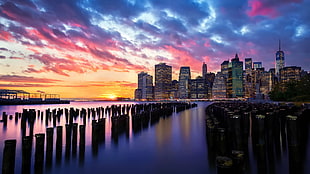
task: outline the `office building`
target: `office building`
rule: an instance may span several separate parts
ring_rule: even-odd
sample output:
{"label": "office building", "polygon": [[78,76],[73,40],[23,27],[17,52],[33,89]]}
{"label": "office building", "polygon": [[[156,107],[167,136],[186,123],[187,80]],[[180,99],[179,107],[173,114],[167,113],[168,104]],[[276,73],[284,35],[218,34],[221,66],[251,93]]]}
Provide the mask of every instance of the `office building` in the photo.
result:
{"label": "office building", "polygon": [[213,81],[212,94],[212,98],[216,98],[214,99],[221,98],[226,98],[226,82],[227,80],[225,76],[220,72],[218,72],[215,76],[214,83]]}
{"label": "office building", "polygon": [[254,62],[253,65],[255,71],[257,68],[262,68],[262,62]]}
{"label": "office building", "polygon": [[154,88],[155,94],[155,99],[169,99],[170,97],[171,88],[172,76],[172,67],[164,63],[160,63],[160,64],[155,65],[155,90]]}
{"label": "office building", "polygon": [[153,94],[153,77],[147,73],[146,72],[142,72],[138,74],[138,88],[136,92],[135,93],[135,99],[145,99],[149,100],[154,98]]}
{"label": "office building", "polygon": [[179,77],[179,98],[182,99],[186,99],[190,98],[190,84],[191,78],[190,67],[182,67],[180,68]]}
{"label": "office building", "polygon": [[208,84],[207,84],[205,79],[203,77],[199,76],[195,79],[192,79],[191,81],[191,85],[190,98],[193,99],[204,99],[208,98]]}
{"label": "office building", "polygon": [[253,67],[252,58],[245,58],[245,69],[243,78],[244,84],[244,97],[247,98],[254,98],[254,93],[252,79],[252,73]]}
{"label": "office building", "polygon": [[206,79],[207,73],[207,63],[206,65],[204,61],[202,67],[202,76],[205,80]]}
{"label": "office building", "polygon": [[301,76],[301,67],[292,66],[281,68],[279,73],[280,77],[280,82],[281,82],[285,83],[290,81],[293,80],[300,80]]}
{"label": "office building", "polygon": [[[232,87],[232,96],[233,98],[238,97],[242,97],[244,96],[243,91],[243,62],[239,60],[238,54],[237,54],[234,56],[236,57],[231,60],[231,69]],[[230,76],[231,75],[227,76],[230,77]]]}
{"label": "office building", "polygon": [[280,69],[284,68],[285,66],[284,52],[281,50],[281,43],[279,39],[279,49],[276,53],[276,56],[275,69],[276,76],[279,76]]}

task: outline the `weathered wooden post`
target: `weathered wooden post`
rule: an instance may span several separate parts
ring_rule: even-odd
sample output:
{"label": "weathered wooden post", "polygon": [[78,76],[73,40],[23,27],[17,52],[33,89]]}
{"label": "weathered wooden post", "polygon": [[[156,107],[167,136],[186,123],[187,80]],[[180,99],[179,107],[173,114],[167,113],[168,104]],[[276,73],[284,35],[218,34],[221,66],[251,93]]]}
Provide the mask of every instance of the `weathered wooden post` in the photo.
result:
{"label": "weathered wooden post", "polygon": [[16,140],[5,140],[4,145],[3,157],[2,166],[2,173],[5,174],[14,174],[15,165],[15,161],[16,145]]}
{"label": "weathered wooden post", "polygon": [[92,120],[92,149],[93,155],[95,155],[96,156],[98,152],[98,124],[96,120]]}
{"label": "weathered wooden post", "polygon": [[62,153],[62,133],[63,127],[61,126],[57,126],[57,131],[56,146],[56,163],[59,164],[61,163]]}
{"label": "weathered wooden post", "polygon": [[73,157],[76,157],[77,149],[77,133],[78,123],[73,123],[72,130],[73,130],[72,133],[73,131],[72,136],[72,153]]}
{"label": "weathered wooden post", "polygon": [[7,116],[6,112],[3,112],[2,116],[3,128],[6,128],[7,126],[7,120],[8,114]]}
{"label": "weathered wooden post", "polygon": [[217,174],[228,174],[232,173],[233,162],[231,158],[224,156],[217,156],[216,158]]}
{"label": "weathered wooden post", "polygon": [[37,134],[35,135],[36,139],[35,156],[35,162],[34,166],[35,170],[35,173],[43,173],[44,154],[44,146],[45,138],[45,134]]}
{"label": "weathered wooden post", "polygon": [[303,173],[302,170],[302,164],[300,150],[300,144],[298,128],[298,117],[296,116],[288,115],[287,117],[286,115],[287,123],[287,138],[288,142],[289,158],[289,169],[290,173]]}
{"label": "weathered wooden post", "polygon": [[85,125],[80,125],[79,128],[80,132],[80,136],[79,149],[79,163],[80,165],[84,163],[85,151]]}
{"label": "weathered wooden post", "polygon": [[26,136],[22,138],[22,173],[28,174],[29,172],[30,174],[31,168],[31,161],[32,145],[32,137],[28,136]]}
{"label": "weathered wooden post", "polygon": [[53,136],[54,132],[53,128],[47,128],[46,131],[46,142],[47,140],[46,149],[46,166],[47,168],[51,168],[52,164],[52,160],[53,144]]}
{"label": "weathered wooden post", "polygon": [[66,131],[66,140],[65,155],[65,159],[68,160],[70,159],[71,143],[71,125],[67,124],[65,125]]}

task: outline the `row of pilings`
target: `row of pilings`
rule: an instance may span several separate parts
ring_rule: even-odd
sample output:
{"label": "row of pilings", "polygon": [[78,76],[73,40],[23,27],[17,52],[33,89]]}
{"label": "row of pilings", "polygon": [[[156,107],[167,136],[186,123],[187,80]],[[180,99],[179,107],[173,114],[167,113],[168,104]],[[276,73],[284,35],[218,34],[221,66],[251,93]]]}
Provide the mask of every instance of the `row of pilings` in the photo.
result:
{"label": "row of pilings", "polygon": [[206,109],[206,130],[208,150],[208,157],[211,166],[216,166],[217,174],[236,173],[249,173],[250,168],[254,168],[250,166],[249,157],[249,150],[253,151],[254,158],[256,162],[257,173],[277,173],[275,166],[277,161],[281,161],[281,157],[289,155],[289,165],[287,170],[290,173],[303,173],[307,147],[310,118],[310,109],[309,105],[296,106],[289,104],[253,103],[243,102],[219,102],[209,105]]}
{"label": "row of pilings", "polygon": [[[21,169],[22,173],[31,173],[32,169],[31,164],[33,145],[35,150],[34,157],[34,173],[44,173],[44,163],[46,170],[51,170],[54,155],[56,159],[56,165],[61,164],[62,159],[63,145],[65,144],[65,158],[66,161],[77,157],[77,150],[79,150],[79,163],[83,164],[85,156],[85,138],[87,121],[91,121],[91,131],[92,153],[96,156],[98,152],[98,148],[100,144],[105,142],[106,118],[110,118],[111,124],[111,138],[116,145],[118,141],[118,136],[125,133],[129,138],[130,124],[130,116],[131,118],[132,133],[138,133],[143,129],[158,122],[160,118],[170,116],[175,112],[179,112],[198,106],[194,103],[180,102],[170,103],[152,103],[125,105],[113,105],[105,107],[87,108],[78,109],[72,108],[45,109],[45,113],[39,110],[31,109],[23,109],[22,113],[15,112],[15,124],[20,123],[22,142],[22,154]],[[8,139],[4,143],[2,170],[2,174],[10,174],[15,172],[15,160],[17,139]],[[44,124],[43,120],[45,120],[46,133],[34,133],[34,127],[39,124]],[[8,117],[10,121],[14,117],[3,112],[2,117],[3,128],[7,129]],[[60,125],[62,116],[65,116],[65,125]],[[56,131],[56,143],[53,142],[55,129]],[[77,117],[80,117],[79,126],[77,122]],[[65,142],[63,144],[63,135],[65,135]],[[35,122],[40,119],[39,123]]]}

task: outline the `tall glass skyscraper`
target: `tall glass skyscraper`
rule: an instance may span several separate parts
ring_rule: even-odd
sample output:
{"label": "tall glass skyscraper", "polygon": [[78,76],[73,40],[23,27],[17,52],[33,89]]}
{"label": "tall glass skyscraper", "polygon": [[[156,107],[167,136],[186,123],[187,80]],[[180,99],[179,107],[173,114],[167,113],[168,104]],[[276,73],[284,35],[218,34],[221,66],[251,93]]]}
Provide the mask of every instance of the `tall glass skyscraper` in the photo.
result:
{"label": "tall glass skyscraper", "polygon": [[172,78],[172,66],[166,65],[165,63],[161,63],[156,65],[155,66],[155,99],[167,99],[170,97]]}
{"label": "tall glass skyscraper", "polygon": [[136,95],[136,99],[153,99],[153,76],[152,76],[145,72],[142,72],[138,74],[138,88],[137,92],[140,91],[140,92],[141,93]]}
{"label": "tall glass skyscraper", "polygon": [[238,54],[237,54],[234,56],[236,57],[231,60],[231,64],[232,82],[232,97],[243,97],[243,62],[239,60]]}
{"label": "tall glass skyscraper", "polygon": [[190,67],[182,67],[180,68],[179,79],[179,98],[183,99],[187,99],[190,98],[190,82],[191,78]]}
{"label": "tall glass skyscraper", "polygon": [[284,68],[285,64],[284,53],[281,49],[281,43],[279,39],[279,49],[276,53],[276,60],[275,67],[276,65],[275,70],[277,72],[275,72],[278,77],[279,75],[279,73],[280,69]]}
{"label": "tall glass skyscraper", "polygon": [[205,80],[207,76],[207,63],[206,65],[204,61],[202,67],[202,76]]}

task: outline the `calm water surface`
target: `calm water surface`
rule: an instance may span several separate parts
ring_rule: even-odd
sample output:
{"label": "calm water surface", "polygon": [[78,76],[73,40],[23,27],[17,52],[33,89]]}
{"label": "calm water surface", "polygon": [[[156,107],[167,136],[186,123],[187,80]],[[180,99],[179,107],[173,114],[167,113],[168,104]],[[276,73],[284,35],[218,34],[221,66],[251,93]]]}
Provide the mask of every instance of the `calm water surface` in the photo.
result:
{"label": "calm water surface", "polygon": [[[63,142],[62,159],[56,161],[55,155],[56,129],[54,129],[54,146],[52,167],[48,169],[44,168],[44,173],[136,173],[134,174],[145,173],[153,174],[162,173],[177,173],[182,174],[193,173],[197,174],[201,173],[206,174],[206,173],[215,174],[216,170],[214,160],[212,157],[212,149],[208,149],[206,137],[205,108],[211,103],[207,102],[200,102],[198,107],[178,113],[174,113],[172,116],[160,119],[158,123],[152,125],[150,124],[137,132],[131,129],[132,125],[130,120],[130,125],[129,134],[124,133],[118,136],[117,142],[111,138],[111,120],[107,116],[106,125],[105,141],[99,145],[97,152],[92,149],[91,130],[91,118],[87,121],[86,128],[86,141],[85,156],[83,160],[79,157],[79,147],[77,147],[77,155],[71,154],[69,158],[65,158],[65,129],[63,126]],[[10,115],[14,115],[15,112],[22,112],[22,108],[34,109],[43,111],[48,108],[86,108],[105,107],[114,104],[135,104],[135,102],[72,102],[68,105],[50,105],[0,106],[0,113],[5,112]],[[20,118],[16,124],[14,119],[8,120],[7,127],[3,127],[2,122],[0,125],[0,164],[2,168],[2,160],[4,140],[9,139],[17,139],[15,173],[21,173],[21,162],[22,158],[21,151],[21,139]],[[276,173],[288,173],[288,158],[286,149],[281,149],[282,155],[275,163],[275,169]],[[257,173],[257,164],[251,148],[251,138],[249,138],[249,151],[246,170],[246,173]],[[45,120],[37,119],[34,128],[34,134],[39,133],[45,133],[46,129]],[[34,158],[34,148],[35,140],[34,138],[31,167],[33,172]],[[61,120],[57,125],[65,126],[65,117],[62,115]],[[308,149],[305,163],[309,162],[310,153]],[[310,171],[309,166],[305,165],[305,173]],[[78,118],[73,122],[82,123],[82,119]],[[26,131],[26,136],[30,133]],[[52,126],[51,122],[48,127]]]}

